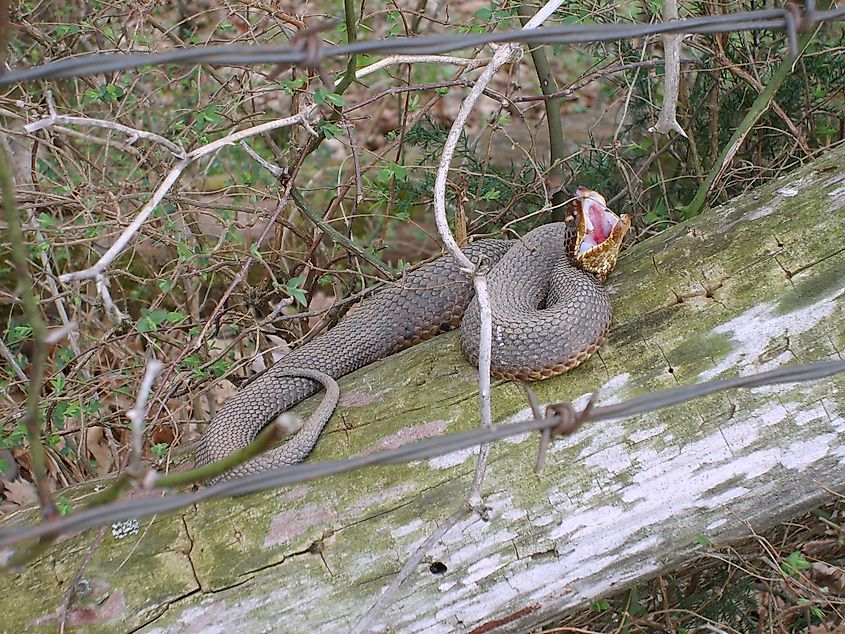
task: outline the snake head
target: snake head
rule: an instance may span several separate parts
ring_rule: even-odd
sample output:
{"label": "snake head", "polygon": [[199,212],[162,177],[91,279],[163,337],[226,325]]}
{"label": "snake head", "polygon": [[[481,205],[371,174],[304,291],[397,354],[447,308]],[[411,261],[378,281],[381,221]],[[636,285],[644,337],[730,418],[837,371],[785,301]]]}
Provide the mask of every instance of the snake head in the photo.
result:
{"label": "snake head", "polygon": [[577,220],[577,229],[572,256],[583,269],[596,275],[604,282],[615,267],[624,237],[631,225],[631,219],[627,214],[617,215],[607,208],[605,198],[599,193],[579,185],[576,191],[575,213]]}

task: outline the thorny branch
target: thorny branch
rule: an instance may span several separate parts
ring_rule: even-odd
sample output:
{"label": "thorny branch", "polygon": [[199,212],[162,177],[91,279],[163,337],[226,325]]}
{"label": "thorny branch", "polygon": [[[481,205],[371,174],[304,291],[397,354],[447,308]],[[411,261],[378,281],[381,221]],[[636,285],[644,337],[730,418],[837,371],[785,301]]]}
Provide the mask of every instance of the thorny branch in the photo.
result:
{"label": "thorny branch", "polygon": [[5,147],[0,144],[0,189],[2,189],[2,201],[11,247],[15,273],[20,287],[20,294],[26,318],[29,325],[34,343],[34,350],[31,356],[29,378],[27,385],[26,409],[23,420],[29,442],[32,467],[43,520],[52,521],[57,515],[57,509],[50,493],[50,486],[45,457],[45,451],[41,433],[39,402],[47,353],[47,328],[38,307],[30,272],[27,255],[27,244],[24,238],[18,207],[16,202],[14,181]]}

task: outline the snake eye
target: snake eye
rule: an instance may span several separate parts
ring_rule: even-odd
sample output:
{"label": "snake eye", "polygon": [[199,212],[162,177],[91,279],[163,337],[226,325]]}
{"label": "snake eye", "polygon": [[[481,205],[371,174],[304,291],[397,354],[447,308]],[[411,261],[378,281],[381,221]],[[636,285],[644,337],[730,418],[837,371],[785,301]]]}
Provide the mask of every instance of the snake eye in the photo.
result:
{"label": "snake eye", "polygon": [[584,187],[579,186],[576,191],[576,195],[579,200],[577,234],[572,256],[585,270],[595,273],[604,281],[614,267],[625,235],[630,227],[630,218],[625,214],[619,216],[608,209],[605,198],[599,193]]}

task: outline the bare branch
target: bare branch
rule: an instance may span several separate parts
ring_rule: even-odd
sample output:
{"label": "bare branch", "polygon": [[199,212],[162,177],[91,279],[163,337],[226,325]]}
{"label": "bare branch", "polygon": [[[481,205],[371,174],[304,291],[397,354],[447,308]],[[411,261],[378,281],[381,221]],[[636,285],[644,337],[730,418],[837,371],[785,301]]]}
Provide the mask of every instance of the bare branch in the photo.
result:
{"label": "bare branch", "polygon": [[139,230],[191,163],[228,145],[234,144],[247,138],[273,130],[297,124],[304,124],[316,109],[316,105],[312,105],[293,116],[264,123],[229,135],[193,150],[178,161],[156,189],[152,197],[142,208],[138,215],[106,252],[93,266],[78,272],[63,274],[59,279],[65,283],[80,280],[91,279],[102,273],[123,251]]}
{"label": "bare branch", "polygon": [[186,153],[184,149],[164,137],[154,133],[120,124],[112,121],[57,114],[51,92],[47,92],[47,99],[49,116],[24,126],[24,130],[31,133],[59,124],[75,125],[108,129],[124,133],[128,136],[130,145],[138,139],[144,139],[163,146],[177,158],[182,159],[186,158]]}
{"label": "bare branch", "polygon": [[132,433],[131,454],[129,462],[128,472],[135,477],[139,477],[142,473],[143,469],[142,463],[143,445],[144,421],[147,411],[147,401],[152,387],[152,383],[163,368],[163,364],[156,359],[151,359],[147,365],[143,379],[137,395],[135,405],[126,414],[132,425]]}
{"label": "bare branch", "polygon": [[[689,138],[677,120],[676,115],[680,81],[680,51],[683,38],[683,34],[665,34],[663,38],[663,43],[665,59],[665,72],[663,101],[661,111],[656,125],[648,129],[652,132],[657,132],[661,134],[667,134],[674,131],[686,138]],[[677,21],[679,17],[677,0],[664,0],[664,22]]]}
{"label": "bare branch", "polygon": [[356,78],[359,79],[391,65],[401,64],[432,63],[445,64],[463,66],[468,70],[472,70],[486,65],[490,60],[490,58],[484,58],[472,59],[453,56],[431,55],[393,55],[385,58],[367,66],[358,69],[355,74]]}
{"label": "bare branch", "polygon": [[[480,310],[480,329],[478,358],[481,429],[487,431],[492,429],[490,394],[490,376],[492,329],[492,314],[487,285],[487,269],[482,262],[475,266],[460,249],[448,226],[446,211],[446,184],[450,164],[462,131],[475,104],[497,71],[521,51],[517,44],[508,44],[498,49],[463,102],[448,134],[438,166],[434,192],[435,219],[439,233],[447,249],[467,273],[471,273]],[[465,506],[459,509],[430,536],[411,556],[386,590],[379,598],[376,603],[355,626],[352,632],[362,632],[368,630],[380,611],[393,601],[402,584],[411,574],[430,548],[442,538],[454,524],[470,510],[483,513],[481,487],[484,479],[489,451],[489,443],[480,445],[474,478],[467,495]],[[523,29],[535,29],[562,4],[564,0],[551,0],[525,25]]]}
{"label": "bare branch", "polygon": [[0,353],[10,365],[18,378],[25,384],[29,383],[29,379],[20,367],[11,351],[0,338]]}

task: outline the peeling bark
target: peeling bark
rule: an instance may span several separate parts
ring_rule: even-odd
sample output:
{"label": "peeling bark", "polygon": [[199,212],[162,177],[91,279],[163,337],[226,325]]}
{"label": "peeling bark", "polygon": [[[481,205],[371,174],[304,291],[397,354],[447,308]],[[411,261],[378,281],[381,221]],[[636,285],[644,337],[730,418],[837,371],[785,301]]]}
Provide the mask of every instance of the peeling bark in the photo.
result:
{"label": "peeling bark", "polygon": [[[483,492],[491,517],[471,516],[449,531],[379,620],[381,632],[522,631],[689,560],[700,550],[699,535],[717,542],[762,529],[823,502],[845,487],[845,377],[816,382],[722,393],[650,415],[589,425],[552,446],[542,476],[532,473],[537,437],[517,438],[494,446]],[[474,452],[462,451],[409,465],[374,468],[287,489],[207,504],[142,525],[138,534],[120,540],[108,535],[85,570],[84,587],[70,605],[68,622],[92,631],[346,631],[367,610],[416,546],[459,504],[472,477]],[[633,247],[624,254],[610,284],[615,310],[612,334],[600,354],[565,376],[534,384],[541,402],[572,400],[579,405],[598,387],[604,404],[656,389],[842,356],[845,343],[843,212],[845,205],[845,147],[797,172]],[[340,383],[346,396],[311,459],[347,457],[478,424],[475,371],[461,358],[457,338],[445,335],[349,376]],[[65,540],[20,575],[3,577],[1,631],[53,631],[59,605],[96,531]],[[501,423],[529,415],[519,386],[500,381],[493,389],[494,418]]]}

